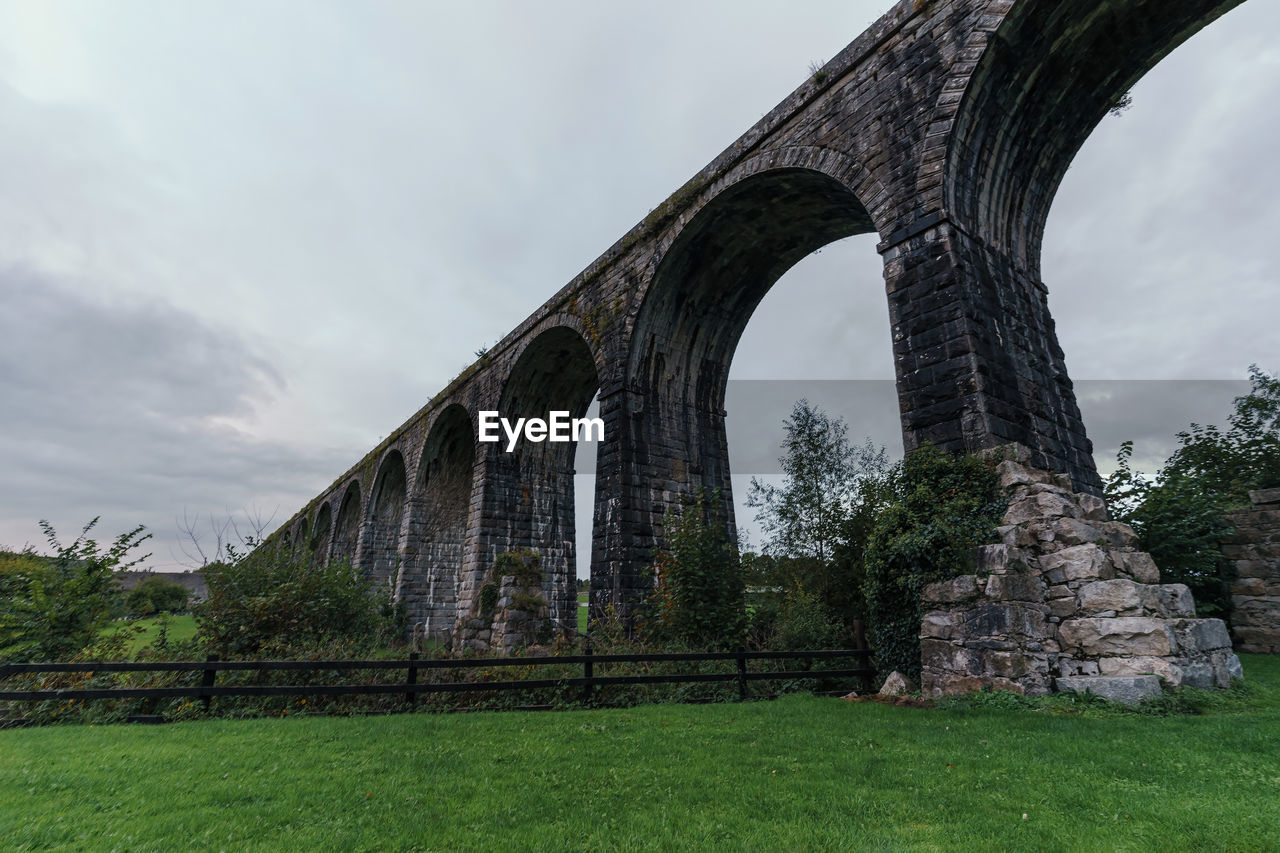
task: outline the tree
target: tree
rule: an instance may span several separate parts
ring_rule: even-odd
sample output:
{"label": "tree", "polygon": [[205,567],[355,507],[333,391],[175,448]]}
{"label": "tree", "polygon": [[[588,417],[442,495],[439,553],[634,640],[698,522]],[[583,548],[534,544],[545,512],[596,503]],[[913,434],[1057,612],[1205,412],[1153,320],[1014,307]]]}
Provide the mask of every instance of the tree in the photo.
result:
{"label": "tree", "polygon": [[844,419],[833,419],[803,398],[795,404],[791,415],[784,423],[783,455],[779,459],[785,479],[780,488],[752,477],[746,505],[759,509],[756,518],[766,537],[764,552],[777,556],[809,557],[827,565],[844,538],[844,525],[867,480],[883,475],[888,466],[885,450],[874,446],[869,438],[857,449],[850,445]]}
{"label": "tree", "polygon": [[757,520],[765,534],[764,555],[752,557],[746,566],[753,591],[753,632],[759,641],[791,647],[802,637],[839,637],[849,642],[855,621],[864,618],[863,579],[863,553],[878,505],[879,485],[889,468],[884,449],[875,447],[869,439],[856,448],[848,440],[846,424],[803,399],[797,402],[784,425],[783,455],[779,459],[785,479],[779,487],[752,478],[746,504],[758,509]]}
{"label": "tree", "polygon": [[119,596],[114,586],[114,572],[132,567],[146,559],[149,555],[126,561],[128,553],[150,537],[141,526],[119,535],[105,552],[89,535],[99,519],[95,518],[83,527],[76,541],[63,546],[49,522],[39,522],[54,554],[44,557],[28,551],[19,556],[24,559],[7,561],[0,573],[0,655],[3,659],[21,661],[68,659],[94,640],[116,609]]}
{"label": "tree", "polygon": [[1152,480],[1131,469],[1133,442],[1124,442],[1117,456],[1117,467],[1104,484],[1105,495],[1113,516],[1131,525],[1139,535],[1140,547],[1152,555],[1166,582],[1186,584],[1194,593],[1198,615],[1230,618],[1231,563],[1221,556],[1220,543],[1230,528],[1223,516],[1231,509],[1248,505],[1249,490],[1280,486],[1280,381],[1252,365],[1250,369],[1251,393],[1235,399],[1226,430],[1214,425],[1191,424],[1189,429],[1177,434],[1179,447]]}
{"label": "tree", "polygon": [[182,585],[158,576],[152,575],[142,579],[125,597],[126,608],[131,617],[147,617],[161,613],[182,611],[186,609],[189,597],[189,591]]}

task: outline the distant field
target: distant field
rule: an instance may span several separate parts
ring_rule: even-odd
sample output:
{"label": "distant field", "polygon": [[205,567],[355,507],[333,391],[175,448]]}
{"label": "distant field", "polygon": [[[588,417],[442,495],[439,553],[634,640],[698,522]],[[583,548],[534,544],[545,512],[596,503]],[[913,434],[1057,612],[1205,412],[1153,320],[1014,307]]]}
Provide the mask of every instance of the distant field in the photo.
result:
{"label": "distant field", "polygon": [[[103,628],[101,633],[105,635],[120,631],[124,631],[130,635],[129,653],[133,653],[154,642],[158,635],[159,616],[151,618],[113,622]],[[168,617],[167,637],[170,642],[184,642],[194,637],[197,629],[194,617],[190,613]]]}
{"label": "distant field", "polygon": [[588,608],[589,594],[585,592],[579,592],[577,598],[578,602],[577,623],[577,628],[580,633],[586,633],[588,620]]}
{"label": "distant field", "polygon": [[1280,849],[1280,657],[1247,656],[1244,667],[1256,691],[1233,711],[1171,717],[1001,709],[998,701],[950,710],[926,710],[794,695],[772,702],[535,713],[525,712],[204,721],[157,726],[66,726],[0,731],[0,833],[6,851],[56,849],[663,850],[1269,850]]}

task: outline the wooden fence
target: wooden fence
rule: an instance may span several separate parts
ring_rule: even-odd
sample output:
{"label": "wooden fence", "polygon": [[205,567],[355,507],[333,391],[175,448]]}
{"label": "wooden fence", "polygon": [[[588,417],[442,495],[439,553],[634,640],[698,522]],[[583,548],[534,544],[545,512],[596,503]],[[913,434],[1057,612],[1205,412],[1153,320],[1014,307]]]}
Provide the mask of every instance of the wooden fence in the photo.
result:
{"label": "wooden fence", "polygon": [[[752,651],[631,654],[592,654],[589,646],[582,654],[546,657],[420,659],[415,653],[406,659],[388,660],[268,661],[225,661],[212,656],[203,661],[41,663],[0,664],[0,687],[11,675],[47,673],[201,672],[201,684],[184,686],[0,690],[0,702],[36,702],[52,700],[79,700],[199,698],[208,710],[216,697],[319,696],[401,694],[411,707],[421,694],[453,692],[529,690],[548,688],[581,688],[581,702],[589,703],[597,686],[737,681],[738,700],[746,700],[749,681],[839,678],[860,678],[863,689],[869,689],[874,672],[869,663],[871,650]],[[217,673],[231,671],[403,671],[403,680],[366,684],[218,685]],[[582,676],[494,681],[435,681],[429,677],[439,670],[582,666]],[[694,662],[731,661],[736,665],[731,672],[608,674],[609,665]],[[762,661],[820,661],[858,659],[859,666],[822,669],[750,670],[748,663]]]}

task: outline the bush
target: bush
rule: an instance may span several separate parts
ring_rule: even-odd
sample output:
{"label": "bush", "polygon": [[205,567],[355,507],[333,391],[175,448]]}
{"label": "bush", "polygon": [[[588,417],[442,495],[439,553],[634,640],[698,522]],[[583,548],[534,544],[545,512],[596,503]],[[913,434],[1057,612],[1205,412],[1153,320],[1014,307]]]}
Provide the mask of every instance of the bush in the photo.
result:
{"label": "bush", "polygon": [[67,659],[95,640],[99,631],[116,612],[119,597],[114,586],[114,572],[134,565],[147,557],[126,561],[129,552],[151,536],[140,527],[118,536],[105,552],[89,536],[98,518],[86,524],[75,541],[68,545],[61,544],[52,526],[41,520],[40,525],[53,551],[53,556],[41,556],[29,551],[8,557],[0,563],[0,659],[14,661],[58,661]]}
{"label": "bush", "polygon": [[185,610],[188,604],[189,594],[187,589],[181,585],[154,575],[142,579],[124,598],[128,615],[133,618],[154,616],[159,613],[170,613]]}
{"label": "bush", "polygon": [[918,682],[921,669],[919,634],[923,613],[921,597],[923,586],[973,571],[976,546],[994,541],[994,531],[1007,507],[992,461],[969,455],[956,458],[928,444],[908,455],[884,481],[884,508],[876,517],[865,553],[867,603],[870,632],[878,670],[884,674],[897,669]]}
{"label": "bush", "polygon": [[643,631],[648,639],[683,644],[693,647],[722,648],[731,647],[744,641],[746,624],[743,575],[737,548],[729,539],[719,511],[720,499],[717,491],[708,502],[704,491],[700,491],[678,511],[669,511],[664,519],[668,549],[659,555],[655,567],[655,589],[646,605]]}
{"label": "bush", "polygon": [[347,560],[333,560],[324,565],[314,564],[305,549],[278,549],[266,546],[241,557],[231,552],[227,561],[207,565],[203,570],[210,597],[195,610],[200,632],[210,651],[229,656],[294,656],[320,644],[342,642],[356,649],[371,649],[403,638],[402,620],[387,589],[379,589],[364,581]]}
{"label": "bush", "polygon": [[1165,583],[1185,583],[1196,597],[1197,615],[1230,619],[1233,565],[1221,555],[1220,544],[1230,528],[1223,516],[1232,509],[1247,506],[1249,490],[1280,486],[1280,381],[1254,366],[1250,367],[1251,393],[1235,399],[1228,428],[1191,424],[1188,430],[1178,433],[1179,448],[1151,481],[1130,468],[1133,442],[1124,442],[1117,456],[1117,468],[1105,483],[1105,498],[1114,517],[1132,526],[1139,536],[1139,547],[1152,555]]}
{"label": "bush", "polygon": [[818,594],[798,589],[790,592],[785,599],[778,617],[772,643],[773,648],[780,650],[825,649],[839,647],[845,635],[845,625],[822,600]]}

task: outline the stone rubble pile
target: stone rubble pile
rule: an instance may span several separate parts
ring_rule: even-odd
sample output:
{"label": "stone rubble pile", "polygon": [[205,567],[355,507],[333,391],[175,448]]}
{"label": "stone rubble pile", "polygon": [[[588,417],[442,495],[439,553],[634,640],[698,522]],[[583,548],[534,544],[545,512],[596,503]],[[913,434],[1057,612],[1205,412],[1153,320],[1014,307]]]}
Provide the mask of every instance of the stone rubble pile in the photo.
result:
{"label": "stone rubble pile", "polygon": [[1069,478],[1028,467],[1026,449],[1014,447],[998,468],[1002,486],[1010,492],[1011,502],[998,530],[1002,542],[979,548],[974,572],[924,588],[925,614],[921,625],[922,689],[927,697],[988,687],[1036,695],[1065,690],[1091,691],[1103,697],[1132,702],[1160,691],[1160,678],[1169,686],[1224,687],[1243,673],[1222,620],[1196,618],[1191,591],[1183,584],[1159,584],[1159,571],[1149,554],[1136,550],[1137,535],[1127,525],[1109,520],[1102,498],[1072,491]]}

